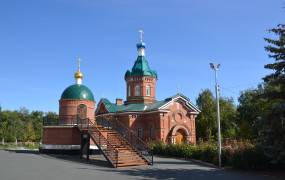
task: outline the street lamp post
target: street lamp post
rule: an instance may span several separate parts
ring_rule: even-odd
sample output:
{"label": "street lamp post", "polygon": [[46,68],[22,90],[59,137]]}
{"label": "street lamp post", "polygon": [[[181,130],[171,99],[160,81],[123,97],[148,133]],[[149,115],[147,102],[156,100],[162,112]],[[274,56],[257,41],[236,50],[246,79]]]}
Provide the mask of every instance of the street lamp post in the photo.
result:
{"label": "street lamp post", "polygon": [[221,167],[221,140],[220,123],[220,116],[219,99],[219,87],[217,81],[217,71],[219,70],[220,64],[216,64],[210,63],[210,67],[214,70],[215,74],[215,86],[216,100],[217,116],[218,133],[218,153],[219,167]]}

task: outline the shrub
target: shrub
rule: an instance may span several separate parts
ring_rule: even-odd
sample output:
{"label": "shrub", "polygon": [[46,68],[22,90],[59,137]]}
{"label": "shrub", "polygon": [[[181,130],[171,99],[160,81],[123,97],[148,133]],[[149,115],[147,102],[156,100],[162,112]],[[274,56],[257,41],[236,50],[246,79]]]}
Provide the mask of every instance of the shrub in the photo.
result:
{"label": "shrub", "polygon": [[269,166],[269,161],[265,155],[264,156],[263,150],[259,147],[247,147],[239,151],[237,151],[233,154],[232,161],[231,163],[233,167],[243,169],[255,169],[259,170],[268,168]]}
{"label": "shrub", "polygon": [[[263,169],[268,168],[268,160],[264,154],[261,148],[256,146],[249,142],[242,142],[236,143],[222,148],[222,162],[223,166],[229,166],[241,169]],[[168,145],[161,142],[157,143],[151,143],[150,146],[154,154],[159,155],[175,157],[179,157],[189,159],[196,159],[215,164],[218,165],[217,149],[217,145],[212,143],[204,143],[196,145],[178,144],[177,145],[173,144]]]}

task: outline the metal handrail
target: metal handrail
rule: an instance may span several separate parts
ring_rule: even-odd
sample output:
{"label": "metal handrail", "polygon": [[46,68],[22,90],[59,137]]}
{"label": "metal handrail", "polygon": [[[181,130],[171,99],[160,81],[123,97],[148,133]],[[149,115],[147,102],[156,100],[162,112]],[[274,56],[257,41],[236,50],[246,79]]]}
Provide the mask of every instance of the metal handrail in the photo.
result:
{"label": "metal handrail", "polygon": [[[117,148],[113,145],[109,143],[109,142],[103,135],[100,131],[89,118],[80,119],[77,115],[63,115],[59,116],[58,117],[58,121],[54,122],[46,118],[43,119],[43,126],[68,126],[77,127],[80,131],[87,130],[94,142],[101,151],[106,159],[115,167],[119,166],[118,165],[118,154],[119,152]],[[109,152],[106,151],[108,151],[112,154],[106,154]],[[108,148],[106,149],[103,148]]]}
{"label": "metal handrail", "polygon": [[[84,128],[88,130],[88,132],[93,140],[94,142],[102,152],[105,158],[115,167],[117,167],[118,163],[118,154],[119,152],[117,148],[113,145],[108,142],[108,140],[107,140],[96,126],[93,125],[95,124],[88,119],[90,118],[86,118],[86,119],[81,119],[77,125],[78,125],[79,129],[83,130]],[[104,149],[103,146],[106,145],[108,150],[110,147],[109,152],[114,152],[113,156],[109,157],[107,154],[107,150]],[[91,136],[94,134],[95,134],[95,136]],[[88,123],[86,123],[86,120],[87,120]],[[84,120],[84,122],[82,121]],[[96,138],[97,136],[97,140]]]}
{"label": "metal handrail", "polygon": [[[133,148],[138,152],[139,152],[142,157],[150,164],[152,165],[153,163],[153,154],[151,150],[147,144],[140,138],[129,128],[125,126],[120,122],[116,120],[111,119],[109,120],[106,119],[101,117],[101,118],[96,120],[97,122],[97,124],[99,124],[108,128],[110,128],[114,129],[124,138],[125,138],[132,148]],[[101,123],[100,121],[101,119]]]}
{"label": "metal handrail", "polygon": [[57,120],[56,121],[49,119],[46,117],[43,118],[43,126],[72,126],[76,125],[77,119],[77,115],[57,115],[56,118]]}

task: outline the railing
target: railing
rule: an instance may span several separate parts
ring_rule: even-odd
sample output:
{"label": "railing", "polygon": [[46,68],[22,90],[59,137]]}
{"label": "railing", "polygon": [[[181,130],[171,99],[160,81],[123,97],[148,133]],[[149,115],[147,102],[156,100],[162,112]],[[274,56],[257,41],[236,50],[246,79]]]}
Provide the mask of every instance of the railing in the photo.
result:
{"label": "railing", "polygon": [[[60,116],[58,121],[52,121],[48,119],[43,119],[43,126],[73,126],[77,127],[81,130],[87,130],[94,142],[101,151],[105,157],[114,167],[118,167],[118,157],[119,153],[118,149],[107,140],[100,131],[95,124],[88,119],[89,118],[84,119],[80,119],[75,115],[70,116]],[[153,165],[153,155],[151,150],[143,140],[137,136],[135,132],[128,128],[118,121],[114,120],[108,120],[99,117],[96,121],[98,126],[100,125],[106,128],[113,129],[119,133],[126,141],[129,145],[139,153],[141,157],[145,159],[149,164]]]}
{"label": "railing", "polygon": [[138,137],[134,131],[129,128],[128,128],[122,124],[122,123],[117,120],[112,119],[108,120],[103,117],[98,117],[96,120],[97,124],[102,126],[106,128],[113,129],[118,132],[121,136],[127,140],[127,141],[141,156],[142,157],[151,165],[153,164],[153,154],[151,150],[148,146],[142,139]]}
{"label": "railing", "polygon": [[102,152],[106,159],[115,167],[117,167],[118,163],[118,150],[111,144],[110,144],[100,131],[88,118],[83,119],[79,119],[77,115],[67,115],[65,116],[59,116],[58,120],[51,120],[47,118],[43,118],[43,126],[74,126],[79,128],[79,130],[87,130],[89,133],[94,142],[97,146]]}
{"label": "railing", "polygon": [[108,141],[103,135],[97,127],[88,119],[86,120],[88,121],[80,121],[80,125],[79,123],[78,126],[80,129],[88,129],[88,131],[91,137],[97,146],[102,152],[106,159],[115,167],[119,166],[118,165],[118,150],[111,144]]}
{"label": "railing", "polygon": [[72,126],[76,125],[78,120],[77,115],[68,115],[60,116],[56,115],[58,116],[52,118],[46,117],[43,118],[43,126]]}
{"label": "railing", "polygon": [[82,119],[81,119],[76,115],[62,115],[60,116],[55,116],[57,117],[52,119],[46,118],[48,117],[43,118],[43,126],[81,126],[83,128],[84,125],[86,129],[87,128],[88,128],[91,122],[88,118]]}

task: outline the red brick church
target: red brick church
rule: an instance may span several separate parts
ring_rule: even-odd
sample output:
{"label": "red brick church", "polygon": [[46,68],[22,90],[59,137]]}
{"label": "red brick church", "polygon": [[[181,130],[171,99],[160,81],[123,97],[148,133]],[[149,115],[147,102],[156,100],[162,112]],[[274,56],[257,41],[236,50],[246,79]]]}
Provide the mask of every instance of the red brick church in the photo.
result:
{"label": "red brick church", "polygon": [[126,95],[127,99],[124,103],[122,99],[116,99],[116,103],[111,103],[108,99],[104,98],[100,100],[95,114],[98,121],[102,118],[106,118],[107,117],[122,122],[125,126],[129,127],[136,132],[139,137],[146,141],[152,140],[157,141],[162,141],[168,143],[189,143],[196,144],[195,119],[200,111],[187,97],[181,94],[177,94],[160,101],[156,100],[156,81],[158,80],[156,71],[151,69],[145,56],[145,51],[146,45],[142,40],[137,45],[138,56],[131,70],[127,70],[125,74],[126,88]]}
{"label": "red brick church", "polygon": [[[96,103],[92,91],[86,86],[82,84],[83,75],[80,69],[80,62],[75,75],[75,83],[64,90],[59,101],[59,118],[58,122],[52,122],[48,119],[44,120],[43,135],[40,151],[45,153],[54,152],[72,152],[84,154],[89,158],[90,149],[99,149],[110,163],[115,167],[133,165],[148,164],[152,164],[152,155],[146,143],[150,141],[162,141],[166,143],[187,143],[196,144],[195,120],[200,111],[187,97],[181,94],[177,94],[169,97],[163,100],[156,100],[156,82],[158,79],[157,72],[151,69],[145,56],[145,50],[146,46],[142,39],[141,33],[141,40],[137,45],[138,56],[131,70],[127,70],[124,77],[126,84],[126,101],[117,98],[115,104],[103,97],[99,102],[95,112]],[[117,157],[129,157],[126,159]]]}

